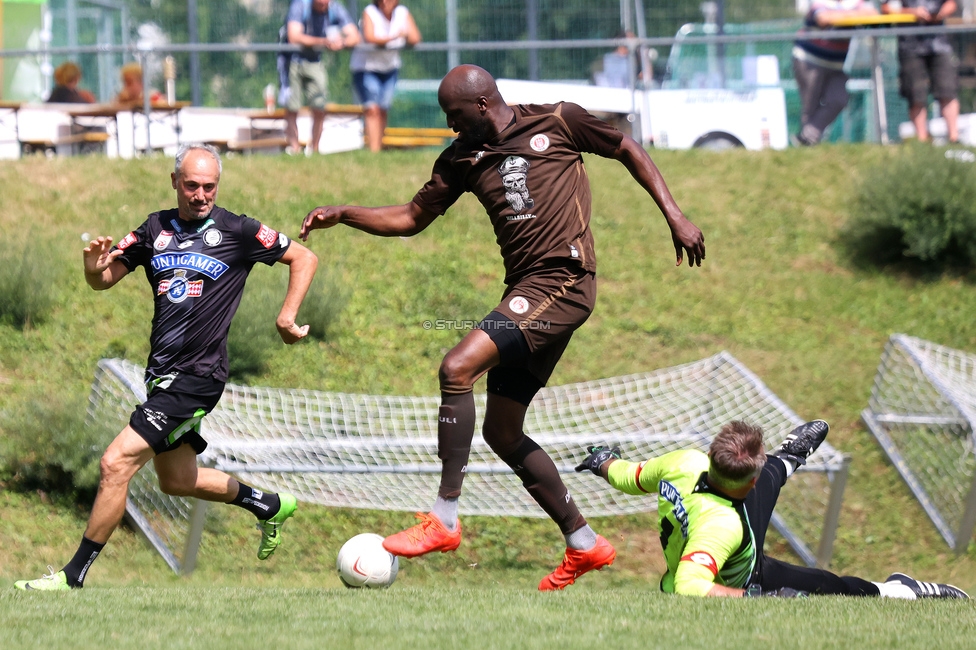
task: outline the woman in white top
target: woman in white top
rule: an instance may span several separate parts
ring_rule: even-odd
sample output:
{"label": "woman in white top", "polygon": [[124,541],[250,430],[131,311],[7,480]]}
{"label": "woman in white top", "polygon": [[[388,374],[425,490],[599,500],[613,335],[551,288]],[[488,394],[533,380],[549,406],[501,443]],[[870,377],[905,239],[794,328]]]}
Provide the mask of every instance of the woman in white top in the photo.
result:
{"label": "woman in white top", "polygon": [[401,63],[399,50],[406,46],[413,46],[421,41],[421,35],[410,12],[396,0],[374,0],[372,4],[367,5],[362,15],[361,28],[364,43],[376,46],[371,48],[360,48],[353,51],[350,66],[353,73],[354,89],[364,109],[366,140],[371,151],[380,151],[389,108],[392,101],[399,68]]}

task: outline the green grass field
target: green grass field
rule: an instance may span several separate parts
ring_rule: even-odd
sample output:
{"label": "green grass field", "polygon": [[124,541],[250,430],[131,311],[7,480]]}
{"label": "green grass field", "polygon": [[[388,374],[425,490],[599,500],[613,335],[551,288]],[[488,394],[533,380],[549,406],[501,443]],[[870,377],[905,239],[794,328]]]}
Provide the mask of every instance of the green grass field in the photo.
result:
{"label": "green grass field", "polygon": [[[879,581],[895,569],[976,592],[976,548],[957,558],[947,547],[859,421],[887,336],[898,331],[966,350],[976,350],[976,303],[971,276],[915,277],[902,272],[858,268],[840,255],[837,238],[859,170],[884,162],[890,151],[879,147],[833,146],[780,152],[653,152],[679,204],[705,233],[709,253],[702,269],[676,268],[666,226],[653,203],[617,164],[589,157],[601,292],[595,313],[575,338],[551,382],[557,384],[652,370],[729,350],[801,416],[831,421],[831,443],[853,457],[832,569]],[[457,553],[403,562],[397,583],[385,593],[344,590],[333,574],[334,555],[343,541],[359,531],[389,533],[413,522],[409,513],[360,512],[304,506],[286,530],[285,547],[267,564],[253,558],[257,536],[247,513],[214,508],[195,575],[178,579],[132,532],[120,529],[92,570],[83,593],[46,595],[0,590],[1,645],[188,647],[238,647],[287,636],[287,645],[478,647],[593,646],[598,644],[745,647],[791,642],[806,647],[971,647],[973,608],[969,603],[899,603],[835,599],[789,602],[710,602],[661,596],[655,589],[662,565],[653,516],[595,519],[593,526],[616,543],[620,556],[613,568],[583,579],[565,594],[539,595],[534,586],[561,558],[563,540],[546,520],[466,518],[464,543]],[[49,320],[23,330],[0,322],[0,411],[31,424],[31,404],[84,403],[98,358],[117,355],[144,363],[151,312],[144,279],[135,275],[105,294],[87,290],[80,269],[81,233],[123,236],[152,211],[174,204],[168,158],[116,161],[96,158],[27,159],[0,165],[0,228],[6,241],[25,241],[54,268],[56,306]],[[338,279],[349,300],[329,341],[276,347],[266,372],[248,379],[251,384],[380,394],[435,395],[437,365],[458,333],[423,330],[423,319],[478,319],[494,306],[501,291],[501,260],[479,203],[469,196],[414,239],[380,239],[342,228],[314,233],[310,245],[320,257],[320,271]],[[427,180],[434,151],[369,155],[363,152],[308,159],[254,156],[227,160],[218,203],[294,235],[308,209],[324,203],[402,204]],[[62,495],[0,490],[0,584],[40,575],[48,563],[59,567],[75,549],[88,511]],[[7,442],[31,432],[8,426],[0,434]],[[778,542],[773,554],[791,559]]]}

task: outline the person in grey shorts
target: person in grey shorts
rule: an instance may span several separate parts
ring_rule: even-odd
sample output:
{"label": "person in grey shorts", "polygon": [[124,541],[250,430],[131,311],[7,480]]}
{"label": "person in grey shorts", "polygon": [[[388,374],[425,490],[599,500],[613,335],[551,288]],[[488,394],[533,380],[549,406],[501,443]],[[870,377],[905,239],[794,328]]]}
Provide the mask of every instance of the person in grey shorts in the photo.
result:
{"label": "person in grey shorts", "polygon": [[[928,124],[928,100],[930,92],[939,103],[942,116],[946,123],[948,141],[953,144],[959,140],[958,119],[960,108],[958,97],[958,61],[952,46],[946,34],[899,36],[898,49],[900,69],[900,93],[909,102],[909,114],[915,128],[918,140],[924,142],[930,139]],[[918,24],[926,27],[941,24],[958,10],[956,0],[903,0],[899,2],[884,2],[881,6],[882,13],[892,14],[899,13],[915,15]]]}
{"label": "person in grey shorts", "polygon": [[359,31],[345,7],[337,0],[291,0],[285,23],[288,43],[304,48],[291,56],[288,71],[288,85],[290,90],[286,95],[286,135],[289,153],[298,153],[301,148],[298,136],[297,123],[298,110],[306,103],[311,109],[313,120],[309,152],[318,152],[325,116],[328,78],[320,49],[336,51],[358,45],[360,38]]}

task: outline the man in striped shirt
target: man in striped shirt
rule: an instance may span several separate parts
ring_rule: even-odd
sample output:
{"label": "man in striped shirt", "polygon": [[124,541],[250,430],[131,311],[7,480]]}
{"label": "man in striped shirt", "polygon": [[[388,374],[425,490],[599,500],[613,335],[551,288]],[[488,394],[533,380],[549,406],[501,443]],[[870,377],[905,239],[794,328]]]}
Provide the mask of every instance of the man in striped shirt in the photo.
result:
{"label": "man in striped shirt", "polygon": [[[795,136],[793,143],[806,146],[818,144],[827,128],[846,106],[849,98],[846,89],[847,76],[843,69],[850,43],[849,39],[800,38],[796,41],[792,52],[794,72],[801,99],[801,126],[799,134]],[[801,34],[805,36],[812,30],[828,28],[836,24],[840,19],[858,16],[877,15],[877,10],[866,0],[811,0],[810,5]]]}

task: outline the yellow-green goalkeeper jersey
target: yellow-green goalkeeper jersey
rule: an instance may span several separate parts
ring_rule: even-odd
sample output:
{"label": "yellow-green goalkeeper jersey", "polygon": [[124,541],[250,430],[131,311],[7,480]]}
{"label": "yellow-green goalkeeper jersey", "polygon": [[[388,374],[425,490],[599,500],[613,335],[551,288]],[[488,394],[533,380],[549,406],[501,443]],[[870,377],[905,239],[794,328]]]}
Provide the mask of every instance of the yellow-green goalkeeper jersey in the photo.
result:
{"label": "yellow-green goalkeeper jersey", "polygon": [[703,596],[716,584],[744,588],[756,564],[756,548],[743,502],[729,498],[710,487],[706,480],[709,463],[707,455],[697,450],[674,451],[640,463],[618,460],[610,465],[608,478],[612,487],[629,494],[657,493],[661,541],[668,569],[660,582],[663,592]]}

